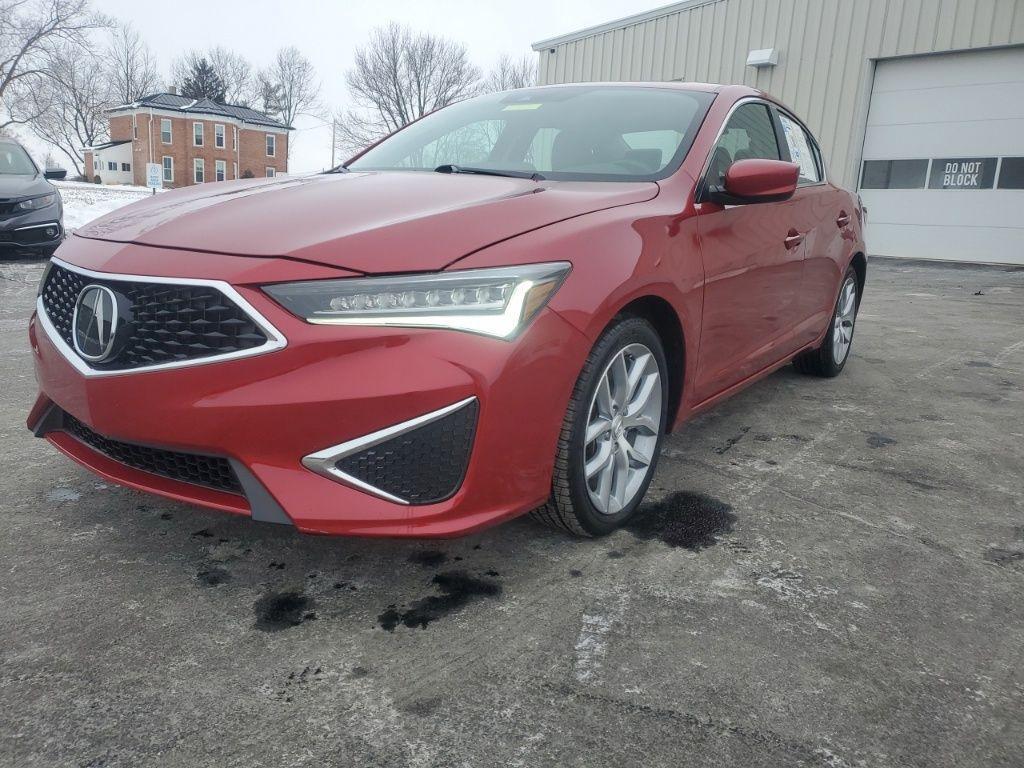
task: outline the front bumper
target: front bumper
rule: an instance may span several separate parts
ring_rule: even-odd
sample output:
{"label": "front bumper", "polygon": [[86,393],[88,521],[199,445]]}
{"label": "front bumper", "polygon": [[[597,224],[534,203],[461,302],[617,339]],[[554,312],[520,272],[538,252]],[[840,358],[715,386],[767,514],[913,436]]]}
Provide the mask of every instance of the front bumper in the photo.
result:
{"label": "front bumper", "polygon": [[26,223],[27,217],[19,217],[15,220],[0,222],[0,257],[48,256],[52,254],[62,241],[65,233],[61,222],[54,219],[51,211],[47,216],[41,217],[36,213],[32,218],[44,218],[44,221],[37,223]]}
{"label": "front bumper", "polygon": [[[61,259],[93,270],[155,276],[226,280],[288,340],[286,346],[268,354],[168,369],[95,376],[83,375],[33,316],[29,332],[41,394],[29,417],[29,426],[79,463],[115,482],[192,503],[275,522],[289,522],[308,533],[403,536],[450,536],[466,533],[528,511],[547,500],[558,434],[574,381],[590,346],[584,337],[556,313],[545,309],[519,338],[512,342],[452,331],[318,326],[305,323],[280,308],[255,286],[267,282],[339,276],[336,270],[285,261],[176,252],[73,238],[61,248]],[[424,505],[378,494],[315,467],[309,457],[358,442],[389,428],[470,400],[477,405],[475,431],[464,477],[452,496]],[[244,490],[236,493],[171,479],[121,463],[74,436],[53,414],[67,413],[104,437],[120,442],[225,459],[231,464]]]}

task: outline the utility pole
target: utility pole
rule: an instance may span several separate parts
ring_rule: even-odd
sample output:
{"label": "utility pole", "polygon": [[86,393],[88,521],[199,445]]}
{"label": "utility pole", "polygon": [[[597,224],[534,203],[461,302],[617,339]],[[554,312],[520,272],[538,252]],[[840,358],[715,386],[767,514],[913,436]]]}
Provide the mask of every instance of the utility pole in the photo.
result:
{"label": "utility pole", "polygon": [[337,120],[335,116],[332,120],[331,151],[331,163],[330,168],[332,169],[336,167],[335,157],[336,153],[336,142]]}

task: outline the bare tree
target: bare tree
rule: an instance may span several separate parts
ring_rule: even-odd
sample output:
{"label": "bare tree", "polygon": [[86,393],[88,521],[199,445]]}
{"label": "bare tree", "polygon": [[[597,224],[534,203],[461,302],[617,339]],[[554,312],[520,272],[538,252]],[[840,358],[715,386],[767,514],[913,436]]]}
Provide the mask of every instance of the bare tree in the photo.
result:
{"label": "bare tree", "polygon": [[502,54],[494,67],[490,72],[484,84],[484,90],[492,92],[531,87],[536,83],[536,59],[531,56],[524,56],[518,59],[514,59],[507,54]]}
{"label": "bare tree", "polygon": [[261,72],[260,80],[268,84],[276,99],[275,110],[285,124],[292,125],[297,117],[303,114],[317,114],[320,108],[320,85],[312,65],[301,53],[298,49],[293,46],[279,49],[272,65]]}
{"label": "bare tree", "polygon": [[[260,95],[265,111],[278,116],[285,125],[292,126],[299,115],[317,115],[321,112],[320,87],[313,65],[301,53],[298,49],[293,46],[279,49],[271,66],[261,72],[258,77]],[[290,157],[294,142],[292,137],[288,142],[288,153]]]}
{"label": "bare tree", "polygon": [[130,23],[117,26],[111,33],[111,41],[106,52],[108,65],[106,71],[110,86],[113,90],[112,97],[117,104],[128,104],[161,88],[161,81],[150,48]]}
{"label": "bare tree", "polygon": [[474,95],[480,91],[481,71],[469,61],[465,46],[430,34],[415,33],[407,27],[394,23],[374,30],[367,45],[357,49],[354,66],[345,76],[354,107],[337,116],[336,145],[345,154],[357,151],[430,112]]}
{"label": "bare tree", "polygon": [[254,86],[254,78],[251,63],[242,55],[221,46],[217,46],[207,51],[207,57],[211,65],[224,81],[225,87],[225,98],[228,104],[243,106],[250,106],[253,100]]}
{"label": "bare tree", "polygon": [[109,137],[106,111],[111,105],[111,91],[96,73],[102,63],[96,58],[66,47],[58,47],[53,52],[47,67],[47,77],[40,81],[40,86],[27,95],[27,109],[36,115],[29,126],[37,136],[60,150],[71,162],[79,176],[83,171],[83,149],[105,140]]}
{"label": "bare tree", "polygon": [[48,68],[57,47],[71,45],[75,54],[88,49],[87,36],[90,31],[110,25],[106,18],[92,11],[88,0],[0,0],[0,128],[31,119],[35,116],[32,109],[14,109],[13,105],[22,101],[25,94],[31,94],[49,74]]}

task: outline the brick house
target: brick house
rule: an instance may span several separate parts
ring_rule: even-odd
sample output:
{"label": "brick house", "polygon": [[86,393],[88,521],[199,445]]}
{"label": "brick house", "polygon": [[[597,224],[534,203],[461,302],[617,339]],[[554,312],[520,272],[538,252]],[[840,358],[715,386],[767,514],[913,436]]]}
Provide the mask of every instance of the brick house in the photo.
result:
{"label": "brick house", "polygon": [[287,173],[287,158],[290,127],[254,109],[217,103],[208,99],[195,100],[172,93],[160,93],[144,97],[133,103],[120,106],[109,111],[109,142],[84,149],[85,174],[93,181],[98,176],[104,184],[146,184],[146,163],[162,164],[164,188],[174,188],[199,183],[254,177],[269,177]]}

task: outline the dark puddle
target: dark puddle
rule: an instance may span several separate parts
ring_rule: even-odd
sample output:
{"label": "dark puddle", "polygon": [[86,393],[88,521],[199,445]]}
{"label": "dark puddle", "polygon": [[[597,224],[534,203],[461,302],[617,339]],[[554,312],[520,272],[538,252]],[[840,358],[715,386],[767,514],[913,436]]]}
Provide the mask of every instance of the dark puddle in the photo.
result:
{"label": "dark puddle", "polygon": [[437,567],[447,561],[448,557],[446,553],[438,551],[426,550],[414,552],[408,557],[408,562],[424,567],[431,568]]}
{"label": "dark puddle", "polygon": [[867,445],[872,448],[879,448],[897,444],[897,440],[883,434],[875,432],[869,432],[866,441]]}
{"label": "dark puddle", "polygon": [[996,547],[992,547],[985,551],[984,556],[985,560],[1001,566],[1005,566],[1015,563],[1024,561],[1024,551],[1019,551]]}
{"label": "dark puddle", "polygon": [[696,493],[678,492],[661,501],[641,507],[635,519],[626,525],[626,529],[638,538],[646,540],[657,539],[670,546],[696,551],[717,544],[719,535],[732,532],[737,518],[732,512],[731,506],[711,497]]}
{"label": "dark puddle", "polygon": [[221,567],[213,567],[197,573],[197,579],[202,586],[217,586],[231,580],[231,574],[227,570]]}
{"label": "dark puddle", "polygon": [[254,605],[254,610],[256,617],[255,627],[261,631],[270,632],[276,632],[300,625],[306,621],[315,620],[317,615],[311,611],[313,600],[300,591],[270,592],[259,598]]}
{"label": "dark puddle", "polygon": [[424,630],[429,623],[458,611],[476,598],[500,596],[502,589],[501,585],[496,582],[472,576],[464,571],[448,571],[435,575],[432,580],[442,593],[413,601],[404,611],[391,604],[378,618],[380,627],[392,633],[400,624],[410,628],[419,627]]}

